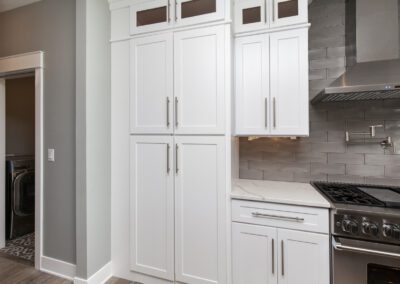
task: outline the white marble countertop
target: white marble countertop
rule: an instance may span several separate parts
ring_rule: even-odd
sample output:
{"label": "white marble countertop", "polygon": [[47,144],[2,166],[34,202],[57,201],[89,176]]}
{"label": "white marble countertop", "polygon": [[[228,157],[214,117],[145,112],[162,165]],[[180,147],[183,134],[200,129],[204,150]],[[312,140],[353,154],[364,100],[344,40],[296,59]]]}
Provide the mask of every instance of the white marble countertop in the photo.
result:
{"label": "white marble countertop", "polygon": [[330,208],[330,203],[311,185],[306,183],[286,182],[255,180],[236,179],[232,181],[232,187],[231,198],[234,199],[249,200],[294,205],[325,208]]}

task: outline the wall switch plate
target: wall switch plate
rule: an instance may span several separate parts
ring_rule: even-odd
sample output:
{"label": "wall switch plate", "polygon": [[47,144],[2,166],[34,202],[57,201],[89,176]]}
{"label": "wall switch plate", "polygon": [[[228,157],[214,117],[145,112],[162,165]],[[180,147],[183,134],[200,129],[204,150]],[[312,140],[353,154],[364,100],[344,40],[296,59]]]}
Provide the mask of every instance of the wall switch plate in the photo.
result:
{"label": "wall switch plate", "polygon": [[55,162],[55,149],[48,149],[48,161],[51,162]]}

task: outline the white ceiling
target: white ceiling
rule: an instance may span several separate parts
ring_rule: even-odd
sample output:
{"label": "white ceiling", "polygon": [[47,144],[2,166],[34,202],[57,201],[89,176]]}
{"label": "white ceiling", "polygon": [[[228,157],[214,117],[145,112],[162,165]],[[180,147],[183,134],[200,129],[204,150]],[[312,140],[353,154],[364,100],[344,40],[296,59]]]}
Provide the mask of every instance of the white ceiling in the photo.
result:
{"label": "white ceiling", "polygon": [[0,13],[6,11],[10,10],[23,6],[28,5],[35,2],[42,1],[40,0],[0,0]]}

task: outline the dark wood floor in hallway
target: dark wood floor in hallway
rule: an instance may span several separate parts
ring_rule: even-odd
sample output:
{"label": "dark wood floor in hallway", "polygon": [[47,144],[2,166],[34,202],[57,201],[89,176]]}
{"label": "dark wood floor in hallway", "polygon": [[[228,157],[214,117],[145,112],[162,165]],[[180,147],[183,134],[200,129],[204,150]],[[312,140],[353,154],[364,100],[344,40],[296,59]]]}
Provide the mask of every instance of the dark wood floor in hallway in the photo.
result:
{"label": "dark wood floor in hallway", "polygon": [[[72,282],[49,274],[35,270],[31,263],[27,261],[13,257],[0,253],[0,284],[66,284],[71,284]],[[111,278],[106,284],[132,284],[132,282],[125,280],[115,278]]]}

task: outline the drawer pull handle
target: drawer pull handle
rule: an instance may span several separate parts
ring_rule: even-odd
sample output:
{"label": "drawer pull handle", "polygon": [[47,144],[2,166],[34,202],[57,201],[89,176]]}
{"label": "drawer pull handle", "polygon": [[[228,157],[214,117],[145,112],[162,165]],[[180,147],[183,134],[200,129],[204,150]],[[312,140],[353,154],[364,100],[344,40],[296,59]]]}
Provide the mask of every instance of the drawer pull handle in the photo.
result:
{"label": "drawer pull handle", "polygon": [[261,218],[276,219],[280,219],[295,222],[304,222],[305,219],[304,218],[294,217],[283,216],[277,215],[265,214],[257,212],[251,212],[252,216],[256,218]]}

